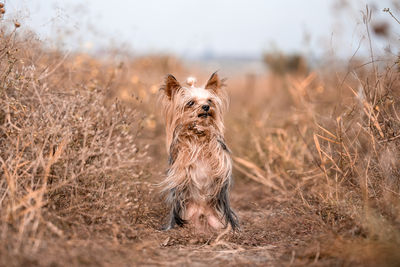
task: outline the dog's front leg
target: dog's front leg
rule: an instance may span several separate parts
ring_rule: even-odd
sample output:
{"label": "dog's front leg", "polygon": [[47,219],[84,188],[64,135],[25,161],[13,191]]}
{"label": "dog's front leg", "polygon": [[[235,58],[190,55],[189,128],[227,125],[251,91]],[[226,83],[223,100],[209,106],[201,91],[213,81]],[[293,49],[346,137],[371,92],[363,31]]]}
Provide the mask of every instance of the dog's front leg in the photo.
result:
{"label": "dog's front leg", "polygon": [[229,195],[229,184],[227,180],[223,185],[218,195],[217,200],[217,208],[222,214],[224,218],[226,223],[231,225],[232,229],[234,231],[240,228],[238,218],[234,211],[232,210],[230,206]]}
{"label": "dog's front leg", "polygon": [[182,212],[184,208],[183,206],[184,204],[180,197],[179,198],[179,194],[177,194],[176,189],[172,189],[168,198],[169,202],[170,202],[171,208],[168,222],[167,224],[163,226],[163,230],[168,230],[173,228],[177,225],[181,227],[187,222],[182,218]]}

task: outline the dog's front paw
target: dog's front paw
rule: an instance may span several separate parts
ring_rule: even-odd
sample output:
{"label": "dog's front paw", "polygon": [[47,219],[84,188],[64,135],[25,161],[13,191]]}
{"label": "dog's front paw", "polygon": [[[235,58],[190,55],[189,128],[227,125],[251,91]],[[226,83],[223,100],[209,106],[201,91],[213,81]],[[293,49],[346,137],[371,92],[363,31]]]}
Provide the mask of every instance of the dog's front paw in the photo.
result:
{"label": "dog's front paw", "polygon": [[170,224],[166,224],[168,225],[162,225],[161,227],[161,231],[167,231],[173,228]]}

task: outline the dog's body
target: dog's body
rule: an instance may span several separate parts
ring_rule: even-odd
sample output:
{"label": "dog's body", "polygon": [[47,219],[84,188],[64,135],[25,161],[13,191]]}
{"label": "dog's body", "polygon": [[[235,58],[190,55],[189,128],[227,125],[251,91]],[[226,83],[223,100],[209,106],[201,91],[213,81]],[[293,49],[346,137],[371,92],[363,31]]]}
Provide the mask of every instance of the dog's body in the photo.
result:
{"label": "dog's body", "polygon": [[232,163],[229,150],[224,141],[224,127],[222,115],[227,105],[227,98],[223,86],[216,73],[214,73],[204,88],[196,87],[194,79],[188,80],[189,87],[182,87],[172,75],[168,75],[162,88],[162,99],[166,124],[167,148],[169,155],[169,166],[166,179],[161,183],[164,192],[168,193],[167,202],[171,209],[170,218],[166,229],[172,228],[176,225],[183,226],[186,222],[190,222],[198,229],[211,228],[217,230],[230,225],[234,231],[239,226],[237,217],[230,207],[229,198],[229,190],[232,180]]}

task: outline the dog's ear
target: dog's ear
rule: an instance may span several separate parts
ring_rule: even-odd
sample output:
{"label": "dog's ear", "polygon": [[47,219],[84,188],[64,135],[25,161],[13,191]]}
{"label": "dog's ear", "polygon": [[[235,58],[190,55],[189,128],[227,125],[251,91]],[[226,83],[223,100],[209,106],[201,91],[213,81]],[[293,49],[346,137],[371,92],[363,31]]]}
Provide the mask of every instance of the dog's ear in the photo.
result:
{"label": "dog's ear", "polygon": [[170,100],[175,91],[181,88],[181,86],[177,80],[173,75],[169,74],[168,74],[165,79],[165,82],[161,89],[164,90],[165,93]]}
{"label": "dog's ear", "polygon": [[211,76],[207,83],[205,87],[205,89],[209,89],[215,91],[216,91],[222,87],[223,85],[223,81],[225,80],[220,80],[218,75],[217,72],[214,72]]}

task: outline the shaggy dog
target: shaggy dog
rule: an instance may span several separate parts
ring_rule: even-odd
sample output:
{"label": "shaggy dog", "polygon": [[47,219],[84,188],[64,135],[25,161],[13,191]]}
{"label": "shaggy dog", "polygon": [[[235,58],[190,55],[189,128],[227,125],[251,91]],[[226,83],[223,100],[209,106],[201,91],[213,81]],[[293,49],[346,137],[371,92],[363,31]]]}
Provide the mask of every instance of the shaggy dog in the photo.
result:
{"label": "shaggy dog", "polygon": [[197,87],[195,78],[188,78],[186,86],[181,86],[174,76],[168,74],[160,91],[161,101],[165,118],[166,128],[166,141],[169,158],[169,168],[165,179],[161,184],[163,190],[167,195],[166,200],[171,209],[169,220],[164,229],[169,229],[189,223],[202,230],[209,229],[219,230],[231,226],[233,230],[238,229],[239,225],[237,216],[230,207],[229,192],[232,181],[232,162],[229,150],[224,139],[224,132],[223,113],[227,107],[227,95],[224,89],[224,80],[220,80],[217,73],[213,73],[204,87]]}

